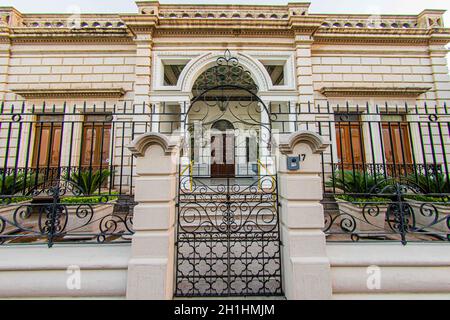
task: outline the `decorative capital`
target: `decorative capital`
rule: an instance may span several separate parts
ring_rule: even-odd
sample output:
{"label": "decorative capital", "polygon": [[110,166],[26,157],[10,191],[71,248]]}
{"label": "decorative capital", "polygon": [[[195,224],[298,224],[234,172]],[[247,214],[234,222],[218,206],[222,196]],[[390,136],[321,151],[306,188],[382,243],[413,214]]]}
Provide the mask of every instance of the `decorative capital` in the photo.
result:
{"label": "decorative capital", "polygon": [[145,153],[148,148],[153,145],[157,145],[161,146],[166,156],[167,155],[171,155],[174,150],[178,148],[180,142],[178,138],[171,138],[165,135],[159,133],[153,132],[149,132],[139,136],[132,141],[128,148],[132,153],[135,157],[141,157],[145,156]]}
{"label": "decorative capital", "polygon": [[294,149],[296,145],[300,143],[304,143],[308,144],[311,148],[313,153],[316,154],[324,152],[330,144],[330,142],[324,140],[322,136],[312,131],[303,130],[299,131],[293,133],[287,137],[285,141],[280,142],[279,149],[281,153],[286,155],[288,154],[292,154]]}

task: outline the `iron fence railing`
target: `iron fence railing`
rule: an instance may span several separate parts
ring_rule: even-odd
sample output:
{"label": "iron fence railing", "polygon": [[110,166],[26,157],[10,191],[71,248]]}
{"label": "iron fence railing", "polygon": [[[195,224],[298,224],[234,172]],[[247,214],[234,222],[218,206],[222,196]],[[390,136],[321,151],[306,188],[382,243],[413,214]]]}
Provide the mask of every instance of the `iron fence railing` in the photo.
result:
{"label": "iron fence railing", "polygon": [[133,197],[134,160],[127,148],[135,136],[152,130],[150,105],[132,106],[125,103],[119,105],[90,105],[86,104],[80,105],[56,105],[28,106],[23,103],[20,107],[0,105],[0,244],[27,243],[46,243],[51,247],[54,243],[77,242],[83,243],[98,242],[129,242],[133,233],[132,224]]}
{"label": "iron fence railing", "polygon": [[[86,104],[80,105],[15,106],[2,104],[0,110],[0,243],[31,242],[46,242],[50,244],[69,241],[128,241],[132,233],[132,215],[135,167],[134,160],[126,146],[137,136],[148,131],[189,136],[188,147],[184,147],[182,156],[192,163],[191,175],[210,175],[211,155],[205,152],[199,156],[193,150],[198,147],[208,149],[208,131],[212,124],[205,122],[196,127],[196,118],[192,115],[189,103],[159,103],[155,105],[105,104],[99,106]],[[450,240],[449,186],[450,116],[447,106],[407,105],[356,105],[348,103],[344,105],[276,103],[272,102],[267,108],[269,115],[263,115],[262,109],[254,108],[255,114],[248,113],[260,126],[253,125],[236,131],[236,141],[243,135],[248,138],[235,143],[236,169],[244,175],[259,175],[257,161],[263,157],[276,157],[276,135],[286,135],[299,130],[315,131],[332,144],[322,155],[322,176],[326,224],[325,231],[328,241],[437,241]],[[271,138],[263,137],[269,127]],[[100,211],[109,206],[110,212]]]}
{"label": "iron fence railing", "polygon": [[[319,134],[327,138],[332,142],[329,148],[322,155],[322,176],[324,189],[325,229],[328,242],[365,241],[399,241],[404,244],[408,242],[433,241],[450,241],[450,186],[449,182],[450,116],[446,106],[429,108],[425,105],[421,107],[397,106],[377,106],[334,108],[331,114],[329,105],[324,109],[316,108],[316,121],[299,122],[298,125],[316,129]],[[327,117],[317,120],[320,115]]]}

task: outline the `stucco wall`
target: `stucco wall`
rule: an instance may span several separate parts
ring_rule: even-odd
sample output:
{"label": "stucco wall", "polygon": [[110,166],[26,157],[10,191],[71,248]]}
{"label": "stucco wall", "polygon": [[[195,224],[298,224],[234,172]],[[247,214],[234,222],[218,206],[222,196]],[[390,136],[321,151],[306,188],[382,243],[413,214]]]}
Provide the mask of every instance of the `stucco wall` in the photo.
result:
{"label": "stucco wall", "polygon": [[[110,44],[109,43],[73,44],[12,44],[8,74],[8,90],[19,89],[88,89],[123,88],[127,93],[124,100],[133,100],[133,88],[135,77],[136,49],[134,44]],[[6,101],[15,102],[21,98],[10,92],[6,97]]]}
{"label": "stucco wall", "polygon": [[[127,270],[131,249],[131,245],[81,245],[77,246],[62,245],[49,249],[44,246],[4,247],[0,248],[0,298],[37,298],[41,299],[54,297],[89,298],[124,298],[126,293]],[[80,290],[69,290],[66,285],[70,275],[67,271],[68,266],[79,266],[81,275]]]}
{"label": "stucco wall", "polygon": [[[333,293],[333,299],[450,299],[450,253],[448,244],[409,244],[405,246],[393,243],[371,244],[354,243],[342,244],[329,244],[327,246],[327,252],[331,265]],[[379,289],[369,289],[367,285],[369,265],[379,267],[381,279]]]}
{"label": "stucco wall", "polygon": [[[319,90],[323,87],[417,87],[429,87],[434,89],[434,81],[428,46],[394,46],[372,45],[349,46],[324,45],[313,47],[313,77],[315,90]],[[432,89],[430,92],[420,97],[420,100],[427,99],[436,99]],[[443,73],[447,73],[445,58],[440,66]]]}

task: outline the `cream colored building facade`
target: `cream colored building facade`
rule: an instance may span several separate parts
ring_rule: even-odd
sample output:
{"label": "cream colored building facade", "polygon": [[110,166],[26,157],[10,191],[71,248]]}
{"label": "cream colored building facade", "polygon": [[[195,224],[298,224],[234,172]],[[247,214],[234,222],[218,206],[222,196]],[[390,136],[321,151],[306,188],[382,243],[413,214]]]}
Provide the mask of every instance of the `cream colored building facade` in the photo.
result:
{"label": "cream colored building facade", "polygon": [[[329,173],[340,155],[327,147],[337,145],[336,130],[330,122],[325,129],[308,123],[327,122],[333,112],[339,114],[342,108],[355,112],[365,121],[381,121],[380,106],[387,114],[406,104],[411,108],[423,111],[425,105],[435,108],[442,121],[450,121],[445,105],[450,99],[450,79],[446,58],[450,32],[443,24],[443,10],[426,10],[416,15],[360,15],[310,14],[308,3],[290,3],[284,6],[184,5],[168,5],[148,1],[137,2],[138,14],[106,14],[59,15],[24,14],[12,8],[0,7],[0,100],[2,104],[1,122],[12,121],[4,110],[22,110],[25,116],[12,122],[35,121],[43,104],[73,124],[62,128],[62,149],[59,167],[81,162],[82,153],[71,154],[68,149],[79,150],[83,142],[82,123],[86,114],[113,113],[116,122],[136,123],[113,132],[110,164],[121,166],[120,185],[140,203],[134,210],[134,233],[132,244],[59,247],[54,249],[1,247],[0,251],[6,258],[0,260],[0,297],[107,297],[149,299],[171,299],[176,288],[176,243],[178,180],[189,176],[182,170],[191,160],[184,154],[180,154],[180,138],[200,117],[192,107],[200,79],[223,58],[235,58],[250,77],[260,104],[266,105],[269,115],[280,109],[282,115],[271,129],[280,131],[277,142],[281,153],[278,167],[264,157],[269,152],[259,140],[255,153],[236,150],[235,156],[246,158],[244,167],[234,167],[233,177],[252,170],[249,159],[261,166],[257,175],[277,172],[279,191],[275,192],[281,204],[280,231],[282,238],[283,295],[290,299],[450,297],[450,256],[446,244],[412,244],[406,247],[391,243],[327,243],[324,229],[323,195],[324,173]],[[0,163],[7,167],[29,167],[34,147],[18,149],[20,137],[32,137],[37,134],[25,125],[23,130],[0,130]],[[450,136],[431,128],[426,141],[440,141],[440,148],[434,148],[433,142],[424,142],[424,148],[414,148],[412,156],[447,168],[449,163]],[[368,163],[384,162],[384,154],[366,146],[381,145],[382,134],[369,126],[363,126],[365,144],[360,150]],[[66,291],[64,275],[68,265],[79,265],[84,272],[84,285],[80,291]],[[413,121],[411,138],[413,146],[421,144],[417,123],[428,118],[427,112],[405,113],[406,121]],[[383,287],[374,289],[367,285],[367,271],[370,266],[381,267]],[[210,148],[193,155],[199,174],[209,175],[209,162],[202,162],[202,156],[211,154]],[[258,109],[241,117],[255,118],[261,134],[270,116]],[[306,160],[297,171],[286,168],[286,159],[302,153]],[[37,277],[42,285],[30,288],[27,280]],[[181,169],[175,164],[173,159],[181,159]],[[127,114],[125,105],[137,112]],[[418,277],[425,280],[411,285]]]}
{"label": "cream colored building facade", "polygon": [[[131,105],[153,104],[158,113],[160,103],[169,106],[163,110],[172,110],[166,121],[173,121],[173,113],[186,111],[193,96],[192,89],[197,78],[228,49],[239,59],[240,64],[249,71],[258,88],[258,95],[265,104],[282,104],[288,121],[296,122],[296,110],[317,105],[364,106],[369,102],[372,109],[377,105],[419,105],[442,106],[450,97],[449,79],[446,56],[449,31],[443,25],[443,11],[428,10],[413,16],[385,15],[381,16],[353,15],[308,14],[309,3],[293,3],[283,6],[196,6],[165,5],[151,2],[137,2],[139,13],[134,15],[47,15],[23,14],[12,8],[1,8],[1,37],[0,100],[4,102],[6,109],[15,104],[16,109],[24,102],[29,106],[54,105],[61,110],[64,101],[67,105],[66,111],[70,112],[75,104],[79,106],[86,102],[89,109],[107,103],[109,110],[115,104],[127,103]],[[285,128],[284,132],[292,132],[293,128]],[[63,162],[67,162],[67,155],[63,153]],[[80,129],[74,136],[80,138]],[[22,156],[19,161],[22,165],[25,160]]]}

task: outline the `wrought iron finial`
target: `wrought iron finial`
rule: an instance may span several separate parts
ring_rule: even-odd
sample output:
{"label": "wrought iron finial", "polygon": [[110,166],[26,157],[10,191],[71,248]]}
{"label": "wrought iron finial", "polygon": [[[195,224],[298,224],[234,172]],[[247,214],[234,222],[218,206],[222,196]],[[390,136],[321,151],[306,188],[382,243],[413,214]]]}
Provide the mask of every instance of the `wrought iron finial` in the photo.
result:
{"label": "wrought iron finial", "polygon": [[223,56],[218,58],[217,61],[217,65],[222,66],[237,66],[239,65],[239,61],[238,58],[232,56],[232,55],[229,49],[226,49]]}

